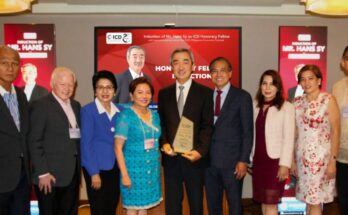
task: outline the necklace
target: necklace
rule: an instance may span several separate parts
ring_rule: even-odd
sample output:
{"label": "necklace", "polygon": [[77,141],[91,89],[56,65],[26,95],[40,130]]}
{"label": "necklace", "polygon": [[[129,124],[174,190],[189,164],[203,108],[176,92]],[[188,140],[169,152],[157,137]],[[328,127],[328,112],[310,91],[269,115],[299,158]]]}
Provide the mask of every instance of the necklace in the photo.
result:
{"label": "necklace", "polygon": [[132,107],[132,108],[135,113],[138,117],[140,119],[145,123],[150,126],[152,126],[152,116],[151,112],[147,109],[139,109],[133,106]]}

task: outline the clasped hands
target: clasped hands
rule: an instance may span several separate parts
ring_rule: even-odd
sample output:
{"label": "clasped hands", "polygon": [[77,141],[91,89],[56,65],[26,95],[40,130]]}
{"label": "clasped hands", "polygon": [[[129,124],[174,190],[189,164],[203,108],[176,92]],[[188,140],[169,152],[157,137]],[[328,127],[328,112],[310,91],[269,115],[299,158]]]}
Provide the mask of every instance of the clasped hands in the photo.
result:
{"label": "clasped hands", "polygon": [[[191,151],[184,153],[181,154],[181,156],[191,161],[192,162],[194,162],[198,160],[202,157],[200,153],[199,152],[195,150],[191,150]],[[172,148],[169,143],[165,143],[161,149],[161,151],[162,151],[169,156],[171,156],[172,157],[177,155],[177,154]]]}

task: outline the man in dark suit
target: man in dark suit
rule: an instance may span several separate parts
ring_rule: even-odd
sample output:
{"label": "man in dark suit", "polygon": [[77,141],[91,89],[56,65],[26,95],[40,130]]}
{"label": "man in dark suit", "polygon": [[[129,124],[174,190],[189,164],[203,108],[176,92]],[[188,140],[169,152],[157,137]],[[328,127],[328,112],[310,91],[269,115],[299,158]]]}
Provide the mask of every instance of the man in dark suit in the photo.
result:
{"label": "man in dark suit", "polygon": [[[160,90],[158,101],[158,110],[161,120],[162,134],[160,140],[163,153],[162,159],[164,171],[165,193],[165,210],[167,215],[182,215],[183,182],[185,185],[189,203],[191,215],[203,215],[203,195],[204,173],[207,166],[207,156],[212,132],[213,120],[213,109],[212,90],[191,80],[191,75],[194,65],[194,59],[192,53],[187,49],[176,49],[171,56],[171,64],[174,75],[176,79],[176,83]],[[193,149],[182,154],[176,154],[173,149],[173,143],[182,115],[193,122]]]}
{"label": "man in dark suit", "polygon": [[235,88],[230,84],[230,80],[232,73],[232,68],[230,63],[226,58],[218,57],[211,62],[209,66],[212,80],[215,86],[214,97],[214,129],[210,149],[210,164],[206,171],[205,182],[208,204],[209,214],[214,215],[222,215],[222,205],[223,191],[226,190],[227,198],[229,205],[229,214],[238,215],[242,215],[242,206],[241,202],[243,179],[246,173],[253,142],[253,109],[251,96],[244,90]]}
{"label": "man in dark suit", "polygon": [[29,103],[48,94],[48,90],[44,87],[40,86],[36,83],[37,75],[37,68],[34,64],[28,63],[24,64],[21,68],[23,81],[25,82],[24,91],[29,102]]}
{"label": "man in dark suit", "polygon": [[76,215],[77,213],[80,164],[79,157],[79,141],[80,137],[79,126],[79,118],[80,104],[71,98],[74,91],[76,81],[74,73],[70,69],[63,67],[58,67],[52,72],[51,81],[52,93],[49,94],[33,102],[30,106],[30,111],[31,129],[29,135],[29,146],[32,162],[32,178],[39,203],[40,215],[49,215],[53,214],[68,215]]}
{"label": "man in dark suit", "polygon": [[18,52],[6,46],[1,45],[0,48],[0,170],[1,174],[0,179],[0,215],[29,215],[29,194],[30,186],[28,154],[26,138],[29,125],[29,120],[28,103],[23,92],[14,86],[13,81],[18,77],[20,58]]}
{"label": "man in dark suit", "polygon": [[127,51],[127,60],[129,67],[127,70],[115,76],[116,78],[118,88],[116,93],[115,100],[113,100],[117,103],[127,103],[131,101],[131,99],[129,93],[129,85],[132,80],[143,76],[147,78],[147,79],[151,81],[150,77],[143,73],[142,70],[144,66],[145,62],[145,51],[141,46],[133,45],[135,46],[130,46]]}

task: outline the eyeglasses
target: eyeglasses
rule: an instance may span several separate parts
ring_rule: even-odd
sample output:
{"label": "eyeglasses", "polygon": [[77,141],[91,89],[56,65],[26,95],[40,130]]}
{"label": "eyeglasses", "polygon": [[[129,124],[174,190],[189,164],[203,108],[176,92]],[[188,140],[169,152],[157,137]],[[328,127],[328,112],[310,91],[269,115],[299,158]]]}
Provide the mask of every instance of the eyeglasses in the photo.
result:
{"label": "eyeglasses", "polygon": [[114,87],[110,85],[106,86],[97,86],[96,89],[101,91],[105,90],[109,91],[114,90]]}

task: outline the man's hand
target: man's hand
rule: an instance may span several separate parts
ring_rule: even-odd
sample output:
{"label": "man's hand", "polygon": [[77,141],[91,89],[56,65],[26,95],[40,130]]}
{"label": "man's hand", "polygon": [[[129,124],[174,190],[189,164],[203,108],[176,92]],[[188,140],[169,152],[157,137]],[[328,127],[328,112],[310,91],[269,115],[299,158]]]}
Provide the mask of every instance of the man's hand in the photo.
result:
{"label": "man's hand", "polygon": [[198,160],[202,157],[200,153],[198,151],[194,150],[187,152],[182,154],[182,156],[191,161],[192,162],[194,162]]}
{"label": "man's hand", "polygon": [[56,180],[54,176],[48,173],[47,175],[40,177],[39,178],[39,182],[38,187],[39,185],[39,190],[44,192],[44,194],[46,194],[51,193],[52,189],[52,184],[56,183]]}
{"label": "man's hand", "polygon": [[247,163],[242,162],[238,162],[235,167],[235,172],[234,172],[236,179],[241,179],[246,175],[247,169]]}
{"label": "man's hand", "polygon": [[166,154],[172,157],[177,155],[174,151],[169,143],[166,143],[166,145],[165,143],[161,149],[161,151],[162,151]]}

